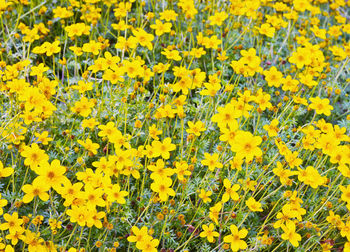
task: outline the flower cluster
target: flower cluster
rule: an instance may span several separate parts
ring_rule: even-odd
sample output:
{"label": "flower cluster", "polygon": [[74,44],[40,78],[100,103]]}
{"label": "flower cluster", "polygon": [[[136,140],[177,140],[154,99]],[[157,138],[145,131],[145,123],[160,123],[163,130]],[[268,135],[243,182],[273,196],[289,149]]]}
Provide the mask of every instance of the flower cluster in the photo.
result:
{"label": "flower cluster", "polygon": [[171,1],[61,0],[53,1],[1,0],[0,5],[1,26],[0,34],[0,251],[147,251],[350,251],[350,84],[350,20],[350,1],[303,0],[259,1],[251,0],[210,1],[188,0]]}

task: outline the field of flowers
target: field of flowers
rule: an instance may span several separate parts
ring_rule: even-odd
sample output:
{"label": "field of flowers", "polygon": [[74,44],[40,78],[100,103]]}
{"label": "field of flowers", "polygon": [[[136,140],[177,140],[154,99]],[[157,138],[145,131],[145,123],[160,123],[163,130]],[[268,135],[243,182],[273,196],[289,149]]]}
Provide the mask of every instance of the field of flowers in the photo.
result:
{"label": "field of flowers", "polygon": [[147,252],[200,251],[350,251],[350,62],[350,1],[342,0],[229,0],[144,0],[140,1],[94,0],[0,0],[0,231],[0,251],[143,251]]}

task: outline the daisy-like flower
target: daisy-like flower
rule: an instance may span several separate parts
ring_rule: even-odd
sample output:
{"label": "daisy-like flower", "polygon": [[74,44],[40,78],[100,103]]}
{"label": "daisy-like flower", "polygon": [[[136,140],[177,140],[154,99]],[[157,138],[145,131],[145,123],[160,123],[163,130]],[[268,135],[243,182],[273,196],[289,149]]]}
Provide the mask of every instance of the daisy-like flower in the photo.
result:
{"label": "daisy-like flower", "polygon": [[206,130],[206,127],[205,129],[203,122],[199,121],[198,121],[195,123],[194,123],[190,121],[188,123],[189,129],[186,130],[186,132],[190,134],[194,134],[196,136],[200,136],[201,132]]}
{"label": "daisy-like flower", "polygon": [[175,196],[175,192],[171,187],[173,181],[168,177],[155,176],[154,178],[154,182],[151,184],[151,188],[154,192],[158,193],[161,200],[162,201],[167,201],[169,196]]}
{"label": "daisy-like flower", "polygon": [[205,159],[201,161],[201,164],[207,166],[210,171],[214,171],[215,168],[222,168],[223,166],[224,165],[220,162],[219,161],[219,154],[215,153],[212,155],[211,155],[208,153],[204,153],[204,155]]}
{"label": "daisy-like flower", "polygon": [[326,99],[322,99],[319,97],[314,97],[316,98],[311,97],[310,99],[311,103],[309,106],[309,108],[314,109],[317,114],[323,114],[327,116],[328,116],[331,114],[331,110],[333,110],[333,106],[329,105],[329,99],[325,98]]}
{"label": "daisy-like flower", "polygon": [[40,162],[44,161],[48,161],[49,157],[45,152],[44,150],[40,149],[37,143],[33,143],[30,147],[26,145],[21,153],[21,156],[25,157],[24,164],[28,166],[30,166],[31,169],[35,169],[38,166]]}
{"label": "daisy-like flower", "polygon": [[215,241],[214,237],[219,237],[219,233],[215,231],[214,232],[215,227],[213,223],[210,223],[208,227],[208,225],[202,225],[202,227],[203,231],[200,233],[200,237],[205,238],[211,243],[213,243]]}
{"label": "daisy-like flower", "polygon": [[157,141],[157,140],[152,142],[152,145],[155,157],[162,156],[162,158],[167,159],[169,159],[170,155],[170,152],[176,149],[176,145],[171,143],[171,139],[172,138],[168,137],[164,139],[163,142]]}
{"label": "daisy-like flower", "polygon": [[78,140],[79,145],[80,144],[87,150],[93,154],[97,154],[97,150],[100,146],[99,144],[95,143],[92,142],[91,139],[87,138],[85,142],[81,140]]}
{"label": "daisy-like flower", "polygon": [[235,184],[231,186],[231,182],[227,179],[224,179],[224,182],[225,192],[222,197],[222,202],[226,202],[229,201],[230,197],[233,201],[235,201],[239,200],[239,196],[237,192],[239,190],[240,186],[237,184]]}
{"label": "daisy-like flower", "polygon": [[230,248],[231,246],[232,251],[237,251],[241,249],[245,249],[247,248],[247,244],[244,240],[240,240],[247,236],[248,232],[245,228],[238,230],[238,227],[235,225],[231,225],[230,228],[231,234],[227,236],[224,237],[224,242],[226,243],[230,243]]}
{"label": "daisy-like flower", "polygon": [[249,209],[254,212],[262,212],[263,210],[261,206],[261,203],[257,201],[252,197],[251,197],[245,202]]}
{"label": "daisy-like flower", "polygon": [[294,247],[298,247],[299,245],[299,241],[301,241],[301,236],[297,233],[296,232],[296,227],[294,223],[290,221],[289,223],[288,221],[286,225],[282,225],[281,227],[284,232],[281,236],[282,239],[284,240],[288,240]]}
{"label": "daisy-like flower", "polygon": [[7,177],[13,174],[14,173],[14,169],[10,167],[8,167],[4,168],[3,164],[0,160],[0,179],[6,177]]}
{"label": "daisy-like flower", "polygon": [[252,161],[254,157],[258,157],[262,156],[262,150],[258,147],[262,141],[262,138],[259,136],[255,136],[251,133],[246,131],[238,131],[231,146],[231,151],[236,152],[236,156],[238,156],[242,158],[246,158],[246,162]]}

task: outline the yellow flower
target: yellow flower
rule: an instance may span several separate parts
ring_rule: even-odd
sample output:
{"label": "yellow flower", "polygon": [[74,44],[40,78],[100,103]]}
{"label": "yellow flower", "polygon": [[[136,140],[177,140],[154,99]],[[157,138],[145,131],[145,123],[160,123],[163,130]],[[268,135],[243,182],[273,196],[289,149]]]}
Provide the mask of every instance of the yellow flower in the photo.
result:
{"label": "yellow flower", "polygon": [[43,73],[49,70],[49,67],[47,67],[42,63],[41,63],[37,66],[33,66],[31,67],[30,76],[38,76],[39,80],[42,77]]}
{"label": "yellow flower", "polygon": [[[348,221],[350,220],[346,221],[346,223],[340,226],[340,233],[342,237],[346,237],[348,241],[350,238],[350,221]],[[1,225],[0,227],[1,229]]]}
{"label": "yellow flower", "polygon": [[192,48],[190,52],[190,55],[196,58],[202,58],[200,57],[206,54],[205,50],[201,47],[199,48]]}
{"label": "yellow flower", "polygon": [[176,169],[174,169],[175,174],[176,173],[179,180],[180,181],[184,181],[185,179],[184,175],[185,176],[189,176],[191,175],[191,171],[188,170],[188,166],[189,167],[186,161],[179,161],[181,162],[176,162],[175,167],[176,165]]}
{"label": "yellow flower", "polygon": [[2,196],[0,192],[0,214],[2,217],[3,213],[3,207],[7,205],[8,201],[6,199],[2,199]]}
{"label": "yellow flower", "polygon": [[129,28],[130,26],[131,25],[127,25],[124,20],[120,20],[118,24],[113,23],[112,22],[111,27],[116,30],[123,31]]}
{"label": "yellow flower", "polygon": [[115,123],[113,122],[109,122],[105,125],[100,125],[97,127],[101,130],[98,134],[98,136],[103,137],[108,137],[108,139],[110,139],[114,136],[113,135],[118,134],[118,132],[121,132],[115,127]]}
{"label": "yellow flower", "polygon": [[239,228],[235,225],[231,225],[230,228],[231,234],[224,237],[224,242],[226,243],[230,243],[231,248],[234,252],[239,250],[242,249],[246,249],[247,247],[247,243],[241,239],[246,237],[248,233],[248,231],[244,228],[240,230],[237,229]]}
{"label": "yellow flower", "polygon": [[230,167],[231,169],[239,171],[243,169],[242,168],[243,160],[239,157],[235,156],[232,160],[229,161],[230,165]]}
{"label": "yellow flower", "polygon": [[295,92],[299,89],[298,88],[299,81],[295,79],[291,79],[293,78],[289,75],[287,77],[282,79],[282,90],[284,91],[288,91]]}
{"label": "yellow flower", "polygon": [[99,54],[101,49],[102,49],[102,44],[99,42],[97,42],[93,40],[89,41],[88,43],[84,43],[82,49],[83,52],[92,53],[92,54],[97,55]]}
{"label": "yellow flower", "polygon": [[257,146],[262,142],[262,138],[259,136],[252,136],[254,135],[247,131],[238,131],[234,139],[234,141],[231,145],[231,151],[236,152],[236,156],[243,158],[241,159],[246,158],[246,162],[252,161],[255,156],[258,157],[262,156],[262,152],[260,148]]}
{"label": "yellow flower", "polygon": [[330,116],[331,112],[332,109],[333,111],[333,106],[329,105],[329,99],[325,98],[326,99],[322,99],[318,96],[314,98],[312,96],[310,99],[311,103],[308,107],[315,110],[317,114],[323,114],[327,116]]}
{"label": "yellow flower", "polygon": [[217,226],[218,224],[219,214],[222,208],[222,204],[223,203],[219,202],[214,205],[214,206],[209,208],[209,218],[213,221],[214,221]]}
{"label": "yellow flower", "polygon": [[173,181],[168,177],[162,177],[158,175],[153,178],[154,182],[151,184],[151,188],[154,192],[158,193],[161,200],[162,201],[167,201],[169,196],[175,196],[175,192],[171,187]]}
{"label": "yellow flower", "polygon": [[63,204],[63,206],[65,206],[66,207],[71,205],[75,199],[84,197],[83,196],[83,192],[81,190],[82,186],[83,188],[83,183],[79,182],[73,184],[69,181],[61,187],[57,189],[57,191],[65,200]]}
{"label": "yellow flower", "polygon": [[14,173],[14,169],[10,167],[9,167],[4,168],[3,165],[3,164],[0,160],[0,179],[6,177],[7,177],[13,174]]}
{"label": "yellow flower", "polygon": [[90,33],[90,26],[86,25],[83,23],[76,23],[65,27],[65,31],[67,32],[69,37],[73,37],[76,36],[78,37],[84,35],[89,35]]}
{"label": "yellow flower", "polygon": [[152,239],[152,237],[148,238],[150,239],[145,239],[139,242],[138,247],[141,251],[146,252],[157,252],[158,250],[157,248],[159,244],[159,240],[157,239]]}
{"label": "yellow flower", "polygon": [[237,122],[233,119],[239,118],[241,115],[242,114],[238,111],[237,110],[234,104],[230,103],[229,103],[224,106],[226,107],[219,107],[218,109],[218,113],[213,115],[211,119],[212,122],[216,122],[218,124],[219,128],[223,128],[227,125],[229,125],[232,123],[236,124]]}
{"label": "yellow flower", "polygon": [[104,195],[104,190],[101,188],[93,188],[95,187],[91,184],[89,183],[84,185],[84,192],[82,192],[82,197],[87,200],[86,205],[89,209],[95,209],[96,207],[97,206],[104,207],[106,204],[105,200],[102,197],[103,193]]}
{"label": "yellow flower", "polygon": [[298,168],[299,172],[298,173],[298,178],[300,182],[304,182],[306,185],[310,185],[311,187],[315,189],[322,185],[324,185],[327,179],[326,177],[320,175],[317,170],[313,167],[311,166],[307,166],[305,170]]}
{"label": "yellow flower", "polygon": [[136,38],[137,42],[142,46],[146,47],[150,50],[152,50],[153,47],[152,42],[154,38],[154,36],[153,35],[148,33],[142,29],[140,28],[138,28],[133,30],[133,34]]}
{"label": "yellow flower", "polygon": [[298,247],[299,245],[299,241],[301,241],[301,236],[297,233],[296,232],[296,227],[294,223],[290,221],[289,223],[288,221],[286,225],[282,225],[281,227],[284,232],[281,236],[282,239],[284,240],[288,240],[294,247]]}
{"label": "yellow flower", "polygon": [[222,51],[220,55],[218,55],[217,59],[221,61],[224,61],[229,58],[226,56],[226,51]]}
{"label": "yellow flower", "polygon": [[302,67],[303,69],[304,65],[310,65],[311,63],[311,58],[310,51],[306,48],[298,47],[296,52],[293,52],[292,56],[290,57],[289,57],[288,61],[291,63],[296,64],[297,68],[301,69]]}
{"label": "yellow flower", "polygon": [[158,130],[155,124],[152,124],[149,128],[149,134],[153,139],[158,140],[159,140],[158,134],[159,136],[162,132],[162,130]]}
{"label": "yellow flower", "polygon": [[277,126],[279,123],[278,119],[273,119],[270,124],[271,125],[264,125],[263,128],[267,131],[268,131],[269,136],[272,137],[277,136],[279,130]]}
{"label": "yellow flower", "polygon": [[60,18],[65,19],[63,18],[68,18],[74,15],[74,13],[73,12],[68,10],[68,9],[64,7],[59,6],[55,8],[54,7],[53,12],[54,16],[52,17],[56,18]]}
{"label": "yellow flower", "polygon": [[156,73],[164,73],[169,69],[170,65],[171,64],[164,64],[160,62],[160,63],[157,64],[153,66],[153,72]]}
{"label": "yellow flower", "polygon": [[252,212],[262,212],[263,210],[261,206],[261,203],[257,201],[252,197],[250,197],[245,203]]}
{"label": "yellow flower", "polygon": [[320,29],[319,27],[315,26],[311,27],[310,29],[314,34],[317,37],[325,40],[327,37],[326,38],[327,30],[325,29]]}
{"label": "yellow flower", "polygon": [[32,184],[27,184],[22,187],[22,190],[25,194],[23,198],[23,202],[26,203],[27,203],[31,202],[34,198],[34,197],[38,196],[41,200],[45,202],[49,200],[48,190],[50,189],[50,185],[46,183],[43,183],[43,181],[35,180],[34,180]]}
{"label": "yellow flower", "polygon": [[199,196],[199,198],[201,198],[204,204],[212,201],[210,197],[212,194],[212,192],[210,191],[206,191],[203,189],[201,189]]}
{"label": "yellow flower", "polygon": [[265,70],[263,73],[267,82],[268,86],[271,87],[273,86],[279,88],[282,82],[283,76],[283,75],[280,71],[276,70],[278,69],[274,66],[269,69],[270,70]]}
{"label": "yellow flower", "polygon": [[95,60],[93,65],[89,66],[88,69],[89,70],[93,73],[96,73],[100,71],[105,71],[108,67],[106,63],[106,59],[101,57]]}
{"label": "yellow flower", "polygon": [[152,142],[152,145],[154,153],[154,157],[162,156],[165,159],[169,159],[170,155],[170,152],[176,149],[176,145],[171,143],[171,139],[172,138],[168,137],[164,139],[163,142],[157,141],[157,140]]}
{"label": "yellow flower", "polygon": [[298,174],[298,172],[289,170],[287,169],[283,169],[283,165],[279,162],[277,162],[277,168],[275,168],[273,169],[273,173],[278,176],[282,185],[289,185],[291,184],[291,180],[288,178],[291,176]]}
{"label": "yellow flower", "polygon": [[237,184],[235,184],[231,186],[231,182],[227,179],[224,179],[224,186],[226,190],[222,197],[222,202],[227,202],[230,198],[234,201],[238,201],[239,200],[239,196],[237,192],[239,190],[240,186]]}
{"label": "yellow flower", "polygon": [[129,61],[130,60],[125,60],[123,61],[124,67],[123,69],[120,69],[120,72],[123,76],[125,71],[129,78],[136,78],[137,76],[142,77],[144,72],[144,70],[140,61],[139,60],[135,60]]}
{"label": "yellow flower", "polygon": [[165,48],[163,52],[160,53],[163,55],[165,55],[168,60],[180,61],[182,58],[179,53],[179,51],[175,50],[170,50],[166,48]]}
{"label": "yellow flower", "polygon": [[93,89],[93,84],[92,82],[78,81],[78,85],[72,85],[71,88],[72,88],[79,91],[79,93],[86,93],[84,92],[89,91]]}
{"label": "yellow flower", "polygon": [[91,217],[88,208],[85,206],[72,206],[72,208],[67,210],[67,215],[70,216],[70,221],[74,223],[76,222],[79,226],[86,226],[86,224],[89,218]]}
{"label": "yellow flower", "polygon": [[178,15],[174,10],[166,10],[168,9],[164,10],[164,11],[159,13],[160,15],[160,19],[163,20],[168,21],[166,22],[172,21],[176,21],[176,19]]}
{"label": "yellow flower", "polygon": [[341,220],[341,219],[340,215],[335,215],[333,211],[331,209],[329,212],[329,217],[328,215],[326,219],[327,221],[327,222],[336,227],[340,229],[341,229],[341,228],[344,224]]}
{"label": "yellow flower", "polygon": [[117,43],[115,44],[115,48],[119,49],[120,50],[127,50],[136,48],[137,46],[138,41],[136,37],[132,36],[128,36],[130,37],[127,39],[123,37],[118,37]]}
{"label": "yellow flower", "polygon": [[75,55],[78,56],[82,55],[83,53],[83,52],[81,47],[71,46],[70,45],[69,49],[74,52]]}
{"label": "yellow flower", "polygon": [[184,95],[187,95],[189,91],[189,90],[192,86],[193,82],[192,81],[188,76],[184,76],[178,81],[175,84],[171,85],[171,86],[174,92],[179,92],[181,90]]}
{"label": "yellow flower", "polygon": [[35,134],[35,138],[36,137],[38,138],[36,142],[40,142],[44,145],[47,145],[48,143],[49,142],[53,140],[53,138],[49,137],[48,136],[48,131],[45,131],[41,133],[42,134],[36,132]]}
{"label": "yellow flower", "polygon": [[239,61],[248,66],[252,69],[254,69],[258,70],[261,63],[261,59],[257,56],[256,55],[256,49],[254,48],[250,48],[247,50],[241,50],[240,53],[243,56]]}
{"label": "yellow flower", "polygon": [[347,54],[344,49],[338,46],[335,45],[329,48],[330,50],[331,52],[332,50],[333,55],[337,56],[337,58],[338,56],[340,60],[344,60],[347,56]]}
{"label": "yellow flower", "polygon": [[174,174],[174,170],[169,168],[164,168],[165,166],[165,164],[163,160],[162,159],[158,159],[155,165],[150,165],[147,167],[152,173],[150,176],[151,179],[155,179],[158,177],[156,176],[165,177],[169,177],[173,175]]}
{"label": "yellow flower", "polygon": [[106,189],[105,192],[107,195],[107,200],[110,202],[116,202],[120,204],[125,204],[126,202],[127,201],[123,198],[125,197],[129,194],[128,193],[127,191],[120,191],[120,187],[118,184],[114,184],[114,185]]}
{"label": "yellow flower", "polygon": [[210,223],[209,226],[205,225],[202,225],[202,227],[203,231],[200,233],[200,237],[204,238],[205,236],[209,242],[212,243],[215,241],[214,237],[219,237],[219,233],[214,231],[214,229],[215,227],[213,223]]}
{"label": "yellow flower", "polygon": [[228,128],[226,127],[220,128],[220,131],[222,134],[219,139],[220,139],[220,141],[228,142],[231,146],[234,142],[235,138],[237,134],[238,128],[239,128],[238,123],[235,119],[228,124],[229,127]]}
{"label": "yellow flower", "polygon": [[84,142],[80,140],[78,140],[78,143],[82,145],[83,147],[89,151],[94,154],[97,154],[97,150],[100,146],[99,144],[95,143],[92,142],[91,139],[87,138],[85,142]]}
{"label": "yellow flower", "polygon": [[209,49],[210,48],[216,50],[218,47],[222,42],[220,39],[218,39],[216,35],[214,35],[209,38],[210,37],[204,37],[203,41],[203,45],[207,48]]}
{"label": "yellow flower", "polygon": [[44,184],[48,185],[56,190],[58,188],[63,184],[67,183],[68,179],[66,178],[64,174],[66,171],[66,167],[60,165],[60,161],[56,159],[55,159],[50,164],[46,161],[40,163],[38,167],[34,170],[39,176],[35,178],[33,182],[38,181],[38,184]]}
{"label": "yellow flower", "polygon": [[200,93],[201,95],[205,96],[209,96],[214,97],[216,95],[217,91],[218,91],[222,88],[221,87],[220,83],[204,83],[204,85],[206,89],[201,90]]}
{"label": "yellow flower", "polygon": [[188,121],[189,130],[188,128],[186,131],[187,133],[197,135],[195,136],[200,136],[201,132],[206,130],[206,127],[205,129],[204,124],[200,121],[196,121],[198,122],[194,123],[190,121]]}
{"label": "yellow flower", "polygon": [[60,52],[61,50],[61,48],[59,46],[59,41],[56,41],[51,44],[52,43],[48,43],[45,48],[46,54],[48,56],[52,56],[52,55]]}
{"label": "yellow flower", "polygon": [[339,187],[342,193],[341,199],[347,203],[350,204],[350,185],[349,185],[345,187],[342,185],[339,186]]}
{"label": "yellow flower", "polygon": [[219,155],[216,153],[215,153],[212,155],[211,155],[208,153],[204,153],[204,155],[205,159],[201,161],[201,164],[207,166],[210,171],[214,171],[215,168],[222,168],[223,166],[223,165],[219,160]]}
{"label": "yellow flower", "polygon": [[292,168],[300,166],[302,163],[302,159],[298,158],[298,154],[300,154],[296,151],[292,152],[293,151],[287,151],[285,154],[285,158],[289,166]]}
{"label": "yellow flower", "polygon": [[[134,1],[129,1],[131,2],[119,2],[119,3],[115,9],[113,10],[114,12],[114,14],[117,18],[121,17],[125,17],[126,16],[128,12],[130,12],[132,6],[132,2]],[[94,2],[93,3],[97,2],[94,0]]]}
{"label": "yellow flower", "polygon": [[212,16],[209,17],[210,25],[216,25],[221,26],[224,21],[228,18],[228,14],[227,13],[223,11],[224,12],[217,12]]}
{"label": "yellow flower", "polygon": [[274,37],[275,29],[275,28],[270,25],[271,24],[265,23],[263,24],[262,24],[260,28],[258,28],[260,34],[265,35],[268,37],[272,38]]}
{"label": "yellow flower", "polygon": [[291,204],[287,204],[282,207],[282,211],[278,212],[276,218],[279,220],[275,222],[273,227],[277,229],[278,228],[279,228],[284,224],[285,224],[292,221],[291,220],[289,220],[296,216],[295,215],[292,209],[290,208],[292,208]]}
{"label": "yellow flower", "polygon": [[172,25],[171,23],[163,23],[159,20],[154,21],[157,23],[150,25],[150,28],[155,30],[155,34],[158,36],[160,36],[164,34],[165,33],[170,33]]}
{"label": "yellow flower", "polygon": [[24,228],[22,228],[23,219],[18,218],[18,214],[19,213],[15,212],[11,215],[6,213],[3,215],[3,217],[6,222],[2,223],[0,226],[0,230],[9,230],[10,233],[15,233],[20,231]]}
{"label": "yellow flower", "polygon": [[128,236],[127,240],[130,242],[134,242],[139,243],[148,238],[149,237],[148,232],[148,228],[145,226],[139,229],[137,226],[133,226],[131,229],[132,232],[130,236]]}
{"label": "yellow flower", "polygon": [[118,84],[116,83],[121,82],[125,79],[123,78],[124,72],[124,68],[122,67],[116,67],[115,70],[108,69],[106,70],[105,71],[102,77],[105,80],[110,81],[111,84]]}
{"label": "yellow flower", "polygon": [[48,161],[49,157],[45,152],[45,151],[40,149],[37,143],[33,143],[29,148],[29,146],[25,146],[23,151],[21,152],[21,156],[25,157],[24,164],[31,167],[31,169],[35,169],[39,164],[40,162],[44,161]]}
{"label": "yellow flower", "polygon": [[74,107],[71,108],[72,112],[76,113],[84,117],[88,117],[92,111],[91,109],[95,104],[92,99],[90,100],[89,101],[86,97],[82,97],[80,101],[75,102]]}

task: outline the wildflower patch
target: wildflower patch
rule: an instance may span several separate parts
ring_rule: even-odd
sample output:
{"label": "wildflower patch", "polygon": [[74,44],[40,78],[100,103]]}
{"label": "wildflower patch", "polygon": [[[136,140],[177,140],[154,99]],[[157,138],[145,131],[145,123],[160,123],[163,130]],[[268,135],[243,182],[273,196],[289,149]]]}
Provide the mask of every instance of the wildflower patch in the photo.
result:
{"label": "wildflower patch", "polygon": [[350,18],[350,1],[302,0],[262,1],[250,0],[210,1],[188,0],[171,1],[63,0],[54,1],[0,0],[0,251],[145,251],[350,251],[350,97]]}

